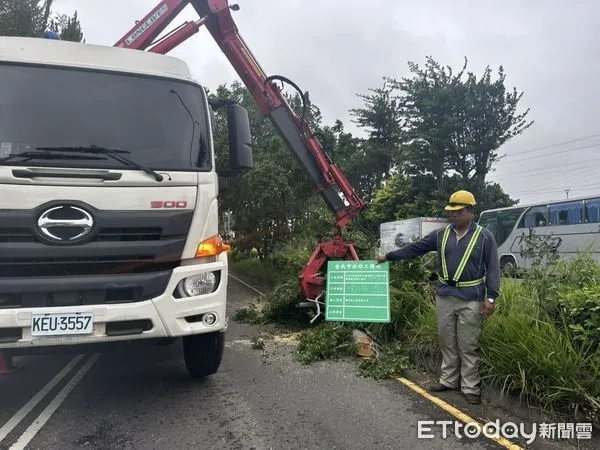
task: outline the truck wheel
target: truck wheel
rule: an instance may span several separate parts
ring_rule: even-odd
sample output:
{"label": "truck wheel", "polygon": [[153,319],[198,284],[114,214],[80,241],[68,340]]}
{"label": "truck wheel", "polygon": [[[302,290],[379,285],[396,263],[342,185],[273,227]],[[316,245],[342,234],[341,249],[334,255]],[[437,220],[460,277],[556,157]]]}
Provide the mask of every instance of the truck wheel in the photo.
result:
{"label": "truck wheel", "polygon": [[219,368],[224,350],[225,336],[225,332],[214,332],[183,337],[183,342],[184,358],[187,370],[193,378],[199,378],[216,373]]}

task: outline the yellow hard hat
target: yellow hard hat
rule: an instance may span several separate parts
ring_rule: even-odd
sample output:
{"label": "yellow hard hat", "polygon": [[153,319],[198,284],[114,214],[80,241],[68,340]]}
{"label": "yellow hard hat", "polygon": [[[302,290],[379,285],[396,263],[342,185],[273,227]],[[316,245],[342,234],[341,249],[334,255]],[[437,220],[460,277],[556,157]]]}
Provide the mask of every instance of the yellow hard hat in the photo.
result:
{"label": "yellow hard hat", "polygon": [[444,209],[448,211],[453,211],[462,209],[467,206],[476,206],[475,196],[470,192],[464,190],[460,190],[452,194],[449,200],[449,204]]}

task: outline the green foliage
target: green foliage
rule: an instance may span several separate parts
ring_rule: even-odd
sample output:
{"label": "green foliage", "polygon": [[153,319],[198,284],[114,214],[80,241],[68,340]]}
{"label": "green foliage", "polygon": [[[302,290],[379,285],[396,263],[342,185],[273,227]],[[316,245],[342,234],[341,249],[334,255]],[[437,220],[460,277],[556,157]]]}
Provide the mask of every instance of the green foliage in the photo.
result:
{"label": "green foliage", "polygon": [[508,141],[524,132],[533,122],[525,121],[529,110],[517,114],[517,106],[523,94],[516,91],[508,92],[504,84],[506,75],[501,65],[498,70],[498,78],[492,82],[492,71],[488,66],[479,80],[472,72],[467,72],[467,58],[460,72],[455,74],[450,66],[444,67],[428,56],[423,69],[413,62],[408,63],[413,77],[390,81],[401,93],[397,96],[403,107],[403,112],[407,119],[406,133],[408,142],[410,170],[420,173],[427,171],[433,174],[439,190],[443,189],[445,176],[449,170],[457,172],[464,183],[480,197],[483,193],[485,177],[499,157],[497,150]]}
{"label": "green foliage", "polygon": [[497,79],[493,81],[491,68],[486,68],[480,79],[466,70],[467,64],[455,75],[451,67],[444,67],[429,57],[423,69],[411,61],[409,67],[412,76],[399,79],[384,77],[383,86],[377,89],[369,89],[370,95],[359,95],[365,102],[364,107],[351,110],[358,124],[366,129],[370,136],[365,146],[379,159],[381,166],[367,166],[366,171],[376,182],[368,215],[372,222],[422,216],[437,216],[444,214],[443,207],[452,192],[461,189],[472,190],[478,200],[478,211],[516,204],[497,184],[486,183],[486,177],[500,157],[498,149],[511,139],[523,133],[533,123],[526,120],[529,110],[518,114],[517,108],[522,96],[515,88],[511,93],[504,87],[505,75],[502,67],[498,68]]}
{"label": "green foliage", "polygon": [[287,279],[292,278],[298,278],[298,277],[312,253],[312,249],[304,248],[292,248],[288,247],[283,250],[269,255],[268,260],[269,265],[283,277]]}
{"label": "green foliage", "polygon": [[42,1],[36,0],[0,0],[0,35],[7,36],[34,37],[41,37],[47,26],[53,0],[46,0]]}
{"label": "green foliage", "polygon": [[252,302],[245,308],[237,310],[233,316],[233,320],[242,323],[255,324],[259,324],[263,323],[263,316],[256,303]]}
{"label": "green foliage", "polygon": [[360,364],[358,370],[359,375],[365,377],[371,377],[375,379],[388,379],[395,375],[401,374],[406,370],[410,368],[411,364],[409,358],[406,354],[402,344],[398,342],[394,342],[384,347],[380,353],[373,358],[364,359]]}
{"label": "green foliage", "polygon": [[308,323],[308,317],[306,309],[298,308],[298,303],[304,300],[301,293],[297,279],[293,279],[280,283],[273,292],[266,296],[262,313],[265,320],[269,322],[282,323],[290,322],[293,323]]}
{"label": "green foliage", "polygon": [[578,289],[559,293],[558,305],[573,340],[577,343],[580,350],[585,353],[592,352],[598,352],[600,348],[600,285],[597,284],[592,286],[588,286]]}
{"label": "green foliage", "polygon": [[[485,323],[482,338],[482,375],[486,382],[497,385],[506,392],[522,396],[549,410],[564,414],[578,414],[597,421],[600,402],[600,353],[599,349],[600,267],[587,253],[567,261],[561,260],[545,270],[529,270],[522,280],[504,279],[496,311]],[[303,333],[298,354],[303,363],[356,354],[351,334],[353,328],[363,329],[381,344],[377,356],[361,362],[357,370],[360,375],[382,379],[404,371],[413,363],[436,372],[440,368],[433,283],[428,280],[431,268],[435,267],[435,254],[429,254],[425,258],[412,261],[397,262],[391,265],[391,323],[323,323],[311,327],[306,314],[292,305],[301,299],[296,277],[291,278],[268,297],[262,299],[260,307],[253,305],[243,313],[245,320],[254,323],[277,323],[300,324],[310,328]],[[294,268],[293,255],[275,258],[284,267]]]}
{"label": "green foliage", "polygon": [[365,215],[367,219],[379,223],[392,221],[413,216],[420,208],[414,202],[414,196],[412,196],[412,188],[413,184],[412,180],[398,173],[389,177],[382,188],[376,191],[375,195]]}
{"label": "green foliage", "polygon": [[248,307],[238,310],[234,316],[234,321],[257,324],[294,325],[307,325],[310,320],[308,309],[298,307],[299,303],[304,300],[301,293],[297,279],[292,278],[281,282],[270,292],[260,298],[258,303],[251,303]]}
{"label": "green foliage", "polygon": [[[386,180],[384,186],[376,192],[365,214],[366,218],[374,224],[416,217],[446,217],[444,208],[447,204],[450,193],[465,188],[465,186],[458,177],[445,177],[445,188],[442,193],[437,188],[435,179],[430,175],[417,175],[411,176],[395,173]],[[485,184],[483,195],[478,198],[478,204],[475,212],[479,213],[486,209],[515,205],[515,202],[496,184]]]}
{"label": "green foliage", "polygon": [[235,246],[230,262],[234,271],[245,274],[263,286],[274,287],[278,284],[293,279],[297,279],[313,250],[314,249],[307,246],[282,246],[280,250],[265,255],[261,258],[257,255],[253,256],[253,251],[240,249]]}
{"label": "green foliage", "polygon": [[594,261],[589,253],[583,253],[571,259],[557,259],[550,240],[532,233],[524,237],[526,255],[533,260],[533,266],[523,274],[522,280],[504,279],[496,313],[487,321],[482,340],[483,348],[483,369],[485,378],[511,392],[516,392],[548,409],[565,414],[581,413],[592,419],[598,419],[600,400],[600,324],[598,320],[600,308],[600,265]]}
{"label": "green foliage", "polygon": [[589,413],[595,413],[600,405],[600,362],[599,358],[587,357],[579,352],[568,335],[561,332],[553,323],[516,313],[510,316],[500,315],[488,322],[482,341],[483,363],[483,378],[500,386],[507,392],[516,393],[536,402],[545,408],[565,413],[573,413],[575,405]]}
{"label": "green foliage", "polygon": [[242,255],[238,260],[235,256],[230,263],[234,272],[244,274],[258,284],[271,288],[277,285],[282,279],[281,275],[269,264],[268,260],[260,260],[258,257],[254,258],[249,258]]}
{"label": "green foliage", "polygon": [[[383,86],[357,96],[364,104],[350,111],[354,121],[369,134],[365,140],[346,131],[340,119],[332,125],[323,124],[318,107],[309,103],[304,111],[300,95],[285,95],[293,110],[299,114],[305,112],[307,120],[331,160],[340,168],[359,196],[370,204],[362,217],[364,228],[376,236],[381,222],[409,217],[445,215],[444,208],[451,191],[470,188],[477,195],[479,210],[515,204],[498,185],[485,183],[485,177],[499,157],[497,148],[528,128],[532,123],[525,120],[527,113],[518,114],[516,110],[522,94],[507,91],[504,86],[505,76],[501,66],[496,80],[492,80],[490,68],[486,69],[480,80],[466,70],[466,66],[457,74],[427,57],[425,69],[409,62],[411,77],[399,79],[384,78]],[[254,168],[231,181],[230,189],[221,194],[221,209],[232,212],[236,247],[245,250],[256,248],[261,258],[274,253],[283,245],[304,247],[309,239],[312,246],[333,234],[335,217],[315,191],[315,185],[271,123],[257,107],[249,91],[238,82],[220,86],[210,96],[232,99],[248,109],[253,136]],[[215,148],[218,171],[228,166],[228,132],[225,111],[217,111],[215,118]],[[372,239],[367,235],[360,247],[372,247]]]}
{"label": "green foliage", "polygon": [[77,10],[72,17],[65,14],[59,14],[50,20],[49,27],[51,30],[57,32],[60,36],[61,40],[76,42],[85,42],[80,22],[79,22]]}
{"label": "green foliage", "polygon": [[[233,212],[233,226],[237,236],[234,242],[235,247],[245,250],[257,248],[262,258],[284,245],[302,245],[309,236],[315,241],[315,236],[329,234],[333,231],[334,219],[333,214],[325,209],[322,200],[315,195],[313,186],[304,169],[296,160],[293,154],[271,124],[257,107],[249,91],[238,83],[234,83],[229,87],[221,85],[213,96],[234,100],[249,110],[253,139],[254,168],[231,181],[231,187],[220,196],[220,208]],[[215,148],[218,171],[228,167],[228,135],[225,111],[218,111],[215,118]],[[353,141],[347,136],[343,136],[341,126],[329,134],[344,156],[351,159]],[[317,108],[310,106],[308,120],[319,131],[320,115]],[[299,96],[287,96],[289,103],[298,111],[302,110]]]}
{"label": "green foliage", "polygon": [[309,332],[306,332],[301,336],[297,351],[299,361],[305,364],[321,360],[328,360],[356,354],[356,346],[352,340],[352,329],[343,325],[328,323],[322,323]]}
{"label": "green foliage", "polygon": [[403,154],[401,148],[404,136],[403,127],[404,117],[402,111],[402,105],[394,95],[394,88],[385,80],[382,88],[369,89],[370,94],[357,94],[364,102],[364,107],[350,110],[353,120],[368,132],[370,137],[365,144],[365,157],[361,159],[361,170],[366,179],[370,180],[367,184],[370,188],[370,192],[364,194],[371,196],[374,190],[380,187],[385,179],[389,177],[392,171],[396,166],[398,161],[402,161]]}
{"label": "green foliage", "polygon": [[47,30],[51,30],[57,32],[60,36],[62,40],[78,42],[83,42],[83,35],[76,11],[73,16],[62,14],[53,15],[51,10],[54,0],[0,0],[0,35],[7,36],[36,37],[42,38],[43,33]]}

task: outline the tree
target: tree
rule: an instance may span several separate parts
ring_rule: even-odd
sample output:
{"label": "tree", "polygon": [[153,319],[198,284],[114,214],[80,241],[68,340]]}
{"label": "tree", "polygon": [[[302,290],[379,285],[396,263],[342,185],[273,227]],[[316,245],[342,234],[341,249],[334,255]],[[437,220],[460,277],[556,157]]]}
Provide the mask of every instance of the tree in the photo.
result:
{"label": "tree", "polygon": [[51,7],[54,0],[46,0],[42,1],[36,0],[0,0],[0,35],[9,36],[34,37],[40,37],[46,29],[51,12]]}
{"label": "tree", "polygon": [[[285,143],[259,109],[249,91],[236,81],[230,86],[220,86],[216,91],[215,96],[234,100],[246,108],[249,113],[253,143],[254,165],[253,169],[230,180],[227,190],[222,193],[220,204],[222,210],[230,210],[233,214],[236,234],[238,238],[236,245],[242,248],[256,247],[264,255],[280,243],[289,241],[296,235],[306,235],[309,229],[322,226],[321,213],[316,212],[316,200],[320,200],[304,169],[295,159]],[[217,159],[217,169],[222,170],[228,167],[228,138],[227,123],[225,111],[219,109],[215,118],[215,151]],[[319,108],[311,107],[307,109],[308,122],[318,122],[320,118]],[[294,110],[300,112],[302,108],[300,98],[296,96],[287,99]]]}
{"label": "tree", "polygon": [[369,89],[370,94],[357,94],[364,102],[364,107],[349,110],[353,121],[368,131],[369,137],[364,146],[362,162],[362,171],[366,178],[371,179],[371,192],[379,188],[385,179],[389,177],[397,164],[402,162],[401,145],[403,138],[404,117],[400,103],[394,93],[394,80],[384,78],[383,86],[375,89]]}
{"label": "tree", "polygon": [[71,17],[66,14],[60,14],[51,19],[49,26],[50,30],[57,32],[60,36],[61,40],[76,42],[85,42],[80,22],[79,22],[77,10]]}
{"label": "tree", "polygon": [[398,80],[387,76],[379,89],[369,89],[369,95],[359,95],[365,106],[350,111],[358,124],[368,132],[367,142],[361,146],[364,173],[375,179],[378,173],[384,173],[385,186],[373,185],[371,193],[372,199],[368,214],[371,224],[417,216],[442,215],[449,196],[454,190],[467,189],[473,192],[478,200],[477,210],[512,205],[516,202],[503,192],[500,185],[486,183],[486,176],[500,157],[499,148],[509,140],[523,133],[533,122],[526,120],[529,110],[519,113],[517,108],[523,94],[514,90],[510,91],[505,88],[505,74],[501,65],[496,80],[492,80],[492,71],[488,66],[479,80],[472,72],[467,72],[467,60],[456,75],[451,67],[443,67],[428,56],[424,69],[409,61],[410,76]]}
{"label": "tree", "polygon": [[449,172],[456,172],[464,185],[469,185],[476,195],[481,196],[485,189],[485,180],[488,173],[499,158],[498,149],[509,140],[523,133],[534,122],[526,120],[529,110],[518,113],[517,108],[523,94],[514,88],[510,92],[504,85],[506,76],[503,67],[499,67],[496,80],[492,81],[492,70],[487,66],[479,80],[472,72],[467,72],[467,58],[460,72],[454,74],[451,67],[443,67],[431,58],[427,56],[424,70],[412,61],[408,64],[413,77],[392,82],[399,93],[397,97],[407,118],[405,126],[408,149],[408,160],[414,173],[431,173],[436,180],[438,190],[443,191],[445,178]]}
{"label": "tree", "polygon": [[83,35],[77,13],[76,11],[72,17],[65,14],[58,14],[53,16],[51,9],[53,4],[53,0],[0,0],[0,35],[7,36],[36,37],[42,37],[44,32],[48,30],[57,32],[63,40],[79,42],[83,42]]}

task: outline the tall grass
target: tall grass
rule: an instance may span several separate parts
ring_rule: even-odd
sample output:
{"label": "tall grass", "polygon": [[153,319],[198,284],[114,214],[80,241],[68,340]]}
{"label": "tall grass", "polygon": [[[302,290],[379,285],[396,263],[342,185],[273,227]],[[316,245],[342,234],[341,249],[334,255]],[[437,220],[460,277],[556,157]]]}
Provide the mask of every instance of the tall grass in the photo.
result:
{"label": "tall grass", "polygon": [[567,326],[572,311],[564,308],[566,294],[576,292],[584,285],[598,293],[600,298],[600,276],[600,266],[583,255],[569,262],[561,261],[548,272],[531,271],[523,280],[504,279],[495,314],[486,320],[482,337],[482,376],[487,382],[498,386],[508,393],[515,393],[547,410],[560,414],[579,415],[597,422],[600,403],[600,353],[589,345],[585,348],[581,345],[577,329]]}
{"label": "tall grass", "polygon": [[543,408],[559,413],[568,414],[582,412],[590,418],[596,414],[600,405],[600,360],[591,356],[585,356],[577,349],[569,335],[561,332],[553,323],[516,311],[511,314],[500,315],[488,319],[482,338],[482,377],[490,383],[499,386],[507,393],[515,393],[538,404]]}

